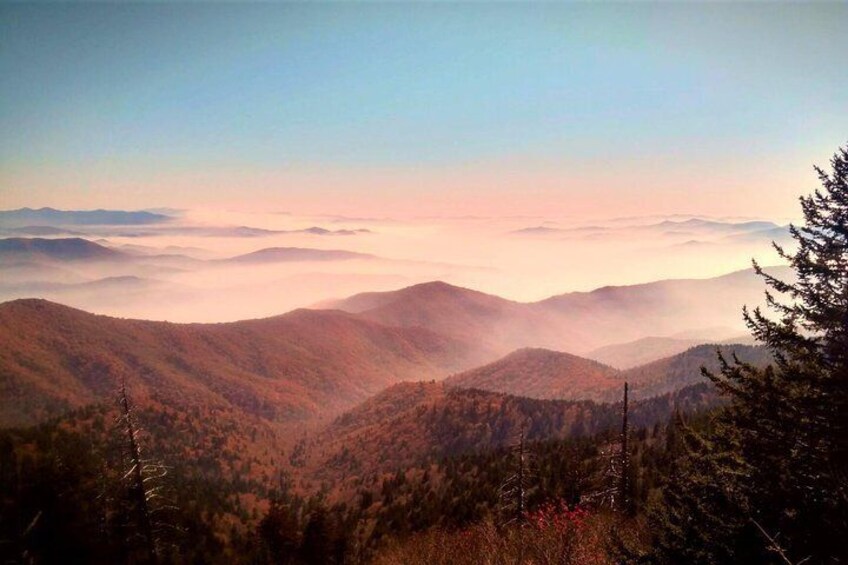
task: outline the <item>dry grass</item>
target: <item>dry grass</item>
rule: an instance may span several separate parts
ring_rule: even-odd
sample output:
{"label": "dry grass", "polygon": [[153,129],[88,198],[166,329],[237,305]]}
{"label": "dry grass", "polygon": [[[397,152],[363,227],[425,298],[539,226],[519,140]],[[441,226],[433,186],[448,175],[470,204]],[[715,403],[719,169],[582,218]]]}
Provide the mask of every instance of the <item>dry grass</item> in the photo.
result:
{"label": "dry grass", "polygon": [[497,527],[493,522],[486,522],[458,531],[433,530],[394,543],[379,551],[372,562],[378,565],[516,565],[612,565],[627,562],[622,550],[637,551],[643,546],[641,525],[610,514],[585,515],[574,519],[559,520],[555,519],[530,520],[522,526]]}

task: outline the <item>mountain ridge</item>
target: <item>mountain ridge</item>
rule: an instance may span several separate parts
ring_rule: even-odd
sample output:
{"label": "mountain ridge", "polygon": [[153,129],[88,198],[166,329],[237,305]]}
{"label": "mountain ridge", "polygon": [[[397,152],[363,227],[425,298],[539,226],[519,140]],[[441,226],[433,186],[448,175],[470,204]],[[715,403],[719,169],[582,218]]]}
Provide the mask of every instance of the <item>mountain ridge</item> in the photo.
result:
{"label": "mountain ridge", "polygon": [[131,377],[142,401],[180,406],[201,403],[235,409],[280,422],[310,421],[345,409],[394,382],[407,379],[441,377],[472,361],[473,355],[468,345],[421,328],[392,328],[337,311],[297,310],[277,316],[239,322],[211,324],[178,324],[100,316],[40,299],[23,299],[0,303],[0,425],[35,423],[69,409],[110,399],[121,377]]}
{"label": "mountain ridge", "polygon": [[0,211],[0,226],[7,227],[19,227],[41,225],[53,226],[72,225],[142,225],[162,223],[170,221],[172,217],[159,213],[155,213],[148,211],[132,211],[99,209],[93,210],[63,210],[47,207],[36,209],[26,207],[17,209]]}
{"label": "mountain ridge", "polygon": [[[625,286],[607,286],[586,292],[570,292],[552,296],[536,302],[518,302],[440,281],[419,284],[393,291],[357,294],[345,299],[321,302],[321,306],[349,311],[378,322],[405,327],[422,326],[438,332],[478,341],[494,356],[501,356],[523,347],[538,347],[569,352],[583,356],[599,347],[639,339],[648,331],[655,335],[672,335],[705,327],[729,327],[727,338],[744,333],[741,312],[742,305],[756,306],[763,302],[764,283],[750,268],[715,277],[699,279],[669,279]],[[773,267],[766,270],[780,277],[789,273],[788,267]]]}
{"label": "mountain ridge", "polygon": [[600,399],[607,389],[616,387],[620,381],[618,370],[595,361],[567,353],[540,348],[521,348],[494,362],[446,378],[444,382],[451,387],[479,389],[529,398],[573,400]]}

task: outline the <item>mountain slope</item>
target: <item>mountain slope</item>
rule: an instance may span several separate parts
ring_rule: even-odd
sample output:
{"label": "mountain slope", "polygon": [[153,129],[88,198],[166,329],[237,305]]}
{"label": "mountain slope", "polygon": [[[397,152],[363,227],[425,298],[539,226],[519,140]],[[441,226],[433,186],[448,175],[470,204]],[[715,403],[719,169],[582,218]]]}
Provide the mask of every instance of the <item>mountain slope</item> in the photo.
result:
{"label": "mountain slope", "polygon": [[445,381],[449,386],[463,388],[473,388],[539,399],[586,399],[599,398],[604,391],[617,387],[621,381],[616,370],[600,363],[569,354],[542,349],[525,348],[516,351],[493,363],[452,376]]}
{"label": "mountain slope", "polygon": [[[667,280],[629,286],[605,287],[589,292],[575,292],[556,296],[534,303],[521,303],[440,282],[426,283],[391,292],[362,294],[331,303],[331,307],[355,313],[377,322],[398,326],[419,326],[479,343],[489,352],[499,356],[523,347],[541,347],[583,355],[602,346],[635,340],[650,335],[671,335],[714,327],[728,327],[728,338],[745,332],[740,311],[743,305],[755,306],[763,301],[763,281],[749,269],[714,278]],[[769,268],[770,273],[782,278],[791,275],[787,267]]]}
{"label": "mountain slope", "polygon": [[59,210],[51,208],[32,209],[27,207],[22,209],[0,211],[0,225],[7,227],[32,226],[91,225],[141,225],[161,223],[171,220],[170,216],[144,211],[90,210],[83,211],[67,210]]}
{"label": "mountain slope", "polygon": [[[600,404],[588,401],[538,400],[472,389],[451,388],[444,383],[420,382],[394,385],[339,417],[311,440],[301,445],[303,475],[316,483],[337,484],[346,481],[353,485],[373,477],[434,459],[496,448],[515,441],[522,425],[528,441],[581,436],[619,429],[621,420],[620,404]],[[633,403],[630,412],[630,424],[636,429],[664,421],[677,409],[689,413],[716,405],[719,401],[714,391],[704,384],[686,388],[673,394]]]}
{"label": "mountain slope", "polygon": [[[586,293],[569,293],[549,298],[533,305],[562,320],[569,320],[581,328],[584,340],[571,348],[563,347],[558,348],[580,353],[613,343],[637,340],[647,335],[670,335],[702,328],[726,326],[733,334],[744,333],[741,312],[743,305],[755,306],[763,303],[764,282],[750,268],[711,279],[674,279],[629,286],[605,287]],[[776,267],[768,271],[780,278],[787,278],[792,274],[787,267]]]}
{"label": "mountain slope", "polygon": [[179,324],[119,319],[97,316],[42,300],[20,300],[0,304],[0,426],[37,422],[71,408],[111,400],[120,377],[126,376],[140,404],[163,404],[171,407],[218,406],[284,422],[302,421],[339,412],[394,382],[406,379],[438,378],[464,364],[469,351],[465,344],[423,329],[387,327],[340,312],[299,310],[279,317],[224,324]]}
{"label": "mountain slope", "polygon": [[0,260],[29,261],[45,260],[52,261],[110,260],[121,260],[129,257],[125,254],[81,238],[46,239],[42,238],[8,238],[0,240]]}
{"label": "mountain slope", "polygon": [[586,354],[587,357],[619,369],[626,369],[645,364],[660,359],[681,353],[692,347],[703,343],[708,340],[649,336],[631,342],[612,344],[594,350]]}
{"label": "mountain slope", "polygon": [[[586,357],[611,366],[621,370],[625,370],[678,354],[698,345],[717,341],[724,344],[742,344],[749,345],[753,344],[753,339],[749,335],[725,340],[721,339],[717,340],[711,337],[664,337],[650,336],[630,342],[614,344],[602,347],[587,353]],[[709,330],[704,330],[703,334],[709,334]],[[726,329],[720,335],[726,335]]]}
{"label": "mountain slope", "polygon": [[342,250],[330,250],[288,247],[274,247],[260,250],[246,254],[237,256],[219,261],[225,263],[265,263],[299,261],[333,261],[357,259],[374,259],[373,255]]}
{"label": "mountain slope", "polygon": [[81,236],[86,235],[81,232],[59,227],[47,226],[25,226],[17,228],[0,228],[0,231],[16,236],[33,236],[37,237],[52,236]]}
{"label": "mountain slope", "polygon": [[559,325],[546,317],[544,312],[534,310],[527,305],[480,292],[437,281],[412,286],[397,291],[359,294],[348,299],[329,303],[330,307],[359,314],[361,317],[389,325],[405,327],[421,327],[479,344],[481,350],[480,361],[489,360],[521,347],[532,346],[550,346],[552,333],[559,336]]}
{"label": "mountain slope", "polygon": [[[701,372],[701,366],[712,372],[719,373],[720,367],[717,352],[720,351],[731,363],[734,353],[741,361],[762,367],[773,361],[767,347],[735,344],[727,345],[704,344],[689,349],[682,353],[620,372],[620,379],[630,382],[634,398],[646,398],[667,393],[694,384],[708,382]],[[614,399],[615,395],[608,395],[606,399]]]}
{"label": "mountain slope", "polygon": [[492,363],[448,377],[444,382],[448,387],[481,390],[539,399],[584,400],[615,402],[620,399],[622,384],[626,381],[630,383],[633,398],[643,399],[675,392],[688,386],[708,383],[701,373],[701,366],[717,373],[720,369],[717,351],[721,351],[729,361],[734,354],[742,361],[763,367],[771,361],[771,356],[765,347],[736,344],[703,344],[688,348],[684,352],[626,370],[621,371],[594,361],[566,353],[530,348],[518,350]]}

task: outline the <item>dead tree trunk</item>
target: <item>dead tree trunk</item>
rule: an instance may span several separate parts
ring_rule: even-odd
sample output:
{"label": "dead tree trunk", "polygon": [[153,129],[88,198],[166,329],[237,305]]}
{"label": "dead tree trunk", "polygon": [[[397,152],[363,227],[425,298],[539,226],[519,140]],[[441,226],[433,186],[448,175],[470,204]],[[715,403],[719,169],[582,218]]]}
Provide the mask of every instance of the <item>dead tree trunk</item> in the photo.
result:
{"label": "dead tree trunk", "polygon": [[527,492],[531,482],[530,457],[527,450],[524,423],[520,428],[518,441],[512,446],[511,451],[514,464],[514,471],[506,478],[501,487],[502,506],[505,515],[509,516],[507,522],[522,522],[525,518],[527,506]]}
{"label": "dead tree trunk", "polygon": [[158,557],[154,532],[152,514],[148,502],[144,473],[144,464],[138,439],[138,429],[135,424],[131,407],[126,388],[126,383],[122,380],[119,396],[122,423],[126,437],[130,468],[124,478],[129,481],[129,491],[130,501],[134,508],[140,531],[151,563],[158,562]]}
{"label": "dead tree trunk", "polygon": [[622,416],[621,449],[620,472],[621,472],[619,488],[619,499],[621,510],[628,513],[630,509],[630,486],[629,482],[630,474],[630,458],[628,440],[629,431],[628,426],[628,383],[624,382],[624,392]]}
{"label": "dead tree trunk", "polygon": [[518,489],[518,493],[516,514],[519,519],[523,517],[526,509],[526,480],[527,476],[525,446],[525,437],[523,424],[520,431],[518,461],[518,479],[517,483]]}

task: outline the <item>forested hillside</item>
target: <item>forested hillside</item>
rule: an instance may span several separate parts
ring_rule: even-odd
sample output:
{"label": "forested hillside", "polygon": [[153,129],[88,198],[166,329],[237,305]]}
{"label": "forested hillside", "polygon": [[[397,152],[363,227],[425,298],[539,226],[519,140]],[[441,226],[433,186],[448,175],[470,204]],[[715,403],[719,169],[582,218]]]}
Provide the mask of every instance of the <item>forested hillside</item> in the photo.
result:
{"label": "forested hillside", "polygon": [[444,375],[469,363],[470,346],[421,328],[391,328],[339,312],[299,310],[279,317],[228,324],[176,324],[118,319],[93,315],[42,300],[21,300],[0,304],[0,423],[6,425],[34,423],[72,408],[110,400],[122,376],[128,379],[137,400],[181,410],[194,408],[227,410],[276,422],[301,422],[337,413],[389,385],[405,379],[428,379]]}
{"label": "forested hillside", "polygon": [[445,382],[450,385],[465,388],[475,388],[533,398],[548,399],[597,399],[612,389],[617,389],[621,383],[616,370],[597,362],[566,353],[547,350],[526,348],[518,350],[495,362],[449,377]]}
{"label": "forested hillside", "polygon": [[[334,488],[372,483],[383,474],[419,464],[426,460],[496,449],[514,442],[522,429],[528,441],[574,438],[611,432],[621,425],[621,404],[600,404],[588,401],[541,400],[422,382],[395,385],[337,419],[312,439],[300,445],[310,456],[303,461],[305,477]],[[720,400],[706,383],[633,404],[629,411],[630,421],[635,428],[647,428],[666,421],[676,411],[695,414],[719,405]]]}

